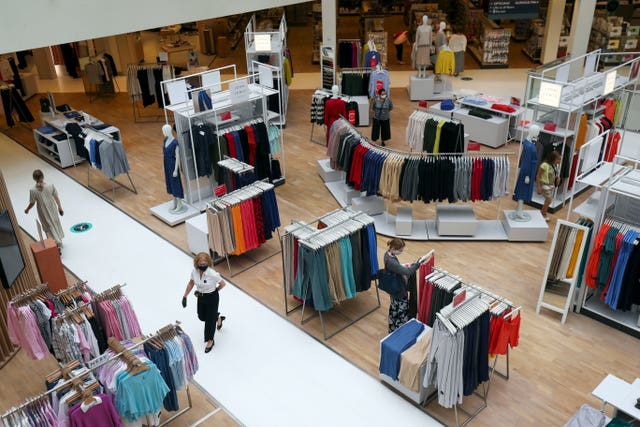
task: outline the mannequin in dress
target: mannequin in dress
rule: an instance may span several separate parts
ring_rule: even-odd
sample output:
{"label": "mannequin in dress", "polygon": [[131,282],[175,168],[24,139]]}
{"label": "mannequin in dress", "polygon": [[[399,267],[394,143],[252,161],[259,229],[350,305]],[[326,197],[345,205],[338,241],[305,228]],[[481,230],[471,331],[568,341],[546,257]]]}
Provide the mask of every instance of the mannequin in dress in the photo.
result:
{"label": "mannequin in dress", "polygon": [[179,153],[179,146],[178,141],[174,138],[171,125],[165,124],[162,128],[163,135],[165,136],[163,144],[163,154],[165,178],[167,192],[174,197],[172,206],[169,210],[170,213],[176,214],[184,212],[188,208],[181,202],[184,196],[179,169],[180,162]]}
{"label": "mannequin in dress", "polygon": [[336,85],[332,85],[332,97],[326,101],[325,107],[324,118],[324,122],[326,126],[326,145],[328,146],[329,137],[332,124],[341,117],[347,117],[346,108],[346,102],[339,98],[339,87]]}
{"label": "mannequin in dress", "polygon": [[439,25],[439,27],[438,31],[436,35],[435,43],[436,53],[436,57],[437,57],[442,47],[447,45],[448,44],[447,39],[445,32],[446,28],[446,23],[442,20]]}
{"label": "mannequin in dress", "polygon": [[515,197],[518,201],[516,211],[510,214],[510,218],[516,221],[526,222],[531,219],[530,215],[523,210],[524,201],[529,202],[532,197],[536,174],[538,161],[536,148],[533,142],[537,140],[541,128],[533,123],[529,128],[528,134],[526,139],[523,143],[522,157],[522,161],[514,194]]}
{"label": "mannequin in dress", "polygon": [[415,66],[418,71],[418,77],[426,77],[426,70],[431,65],[431,61],[432,29],[430,24],[428,24],[428,16],[423,14],[422,21],[422,25],[419,26],[416,31],[415,43],[416,45]]}

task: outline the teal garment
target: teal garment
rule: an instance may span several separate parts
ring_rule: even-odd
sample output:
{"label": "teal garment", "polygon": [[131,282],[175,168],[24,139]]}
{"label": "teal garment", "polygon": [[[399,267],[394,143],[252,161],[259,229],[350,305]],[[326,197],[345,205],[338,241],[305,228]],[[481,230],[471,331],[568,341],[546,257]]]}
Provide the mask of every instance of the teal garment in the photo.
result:
{"label": "teal garment", "polygon": [[352,248],[350,240],[346,237],[339,240],[340,245],[341,261],[341,272],[344,285],[345,294],[347,298],[353,298],[356,294],[356,287],[353,269],[353,265],[351,261],[352,255]]}
{"label": "teal garment", "polygon": [[270,125],[268,129],[268,135],[270,150],[270,154],[274,154],[278,153],[279,149],[279,145],[280,129],[274,125]]}
{"label": "teal garment", "polygon": [[328,277],[325,254],[324,250],[319,250],[315,251],[300,245],[298,253],[298,265],[297,274],[293,289],[293,294],[300,299],[304,300],[311,295],[314,308],[318,311],[327,311],[333,307],[333,303],[329,292]]}
{"label": "teal garment", "polygon": [[170,390],[163,378],[159,370],[154,363],[149,361],[147,364],[150,368],[131,377],[126,371],[119,373],[116,379],[117,389],[116,409],[119,415],[132,422],[145,415],[150,414],[156,414],[162,409],[164,397]]}
{"label": "teal garment", "polygon": [[578,223],[585,226],[589,228],[588,232],[586,234],[585,249],[583,252],[579,267],[577,278],[577,287],[580,288],[583,281],[584,274],[586,267],[587,262],[589,253],[588,252],[588,248],[590,248],[590,242],[592,234],[593,228],[593,222],[589,221],[580,220]]}
{"label": "teal garment", "polygon": [[613,260],[615,253],[615,238],[619,231],[619,228],[611,227],[608,231],[604,240],[598,266],[598,270],[597,285],[599,289],[604,289],[609,279]]}
{"label": "teal garment", "polygon": [[633,427],[633,425],[627,422],[622,420],[619,418],[614,418],[605,426],[608,427]]}

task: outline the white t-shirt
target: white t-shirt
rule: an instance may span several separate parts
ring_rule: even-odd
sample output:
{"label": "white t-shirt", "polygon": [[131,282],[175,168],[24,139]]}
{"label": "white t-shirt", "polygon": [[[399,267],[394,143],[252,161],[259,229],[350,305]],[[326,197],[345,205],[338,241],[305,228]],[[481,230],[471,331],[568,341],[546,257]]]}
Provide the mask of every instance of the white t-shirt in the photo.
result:
{"label": "white t-shirt", "polygon": [[200,270],[196,268],[192,271],[191,277],[194,282],[197,291],[201,293],[209,293],[213,292],[216,288],[218,283],[222,280],[222,276],[218,272],[213,269],[209,267],[200,277]]}

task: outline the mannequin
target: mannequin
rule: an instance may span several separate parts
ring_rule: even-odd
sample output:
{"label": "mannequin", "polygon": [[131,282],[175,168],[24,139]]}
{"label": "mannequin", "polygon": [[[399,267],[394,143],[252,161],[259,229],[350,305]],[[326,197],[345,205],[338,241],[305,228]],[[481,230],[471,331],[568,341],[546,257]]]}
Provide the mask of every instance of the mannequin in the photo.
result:
{"label": "mannequin", "polygon": [[422,24],[417,28],[415,40],[416,45],[415,66],[418,71],[418,77],[422,78],[426,77],[426,70],[431,64],[431,60],[432,30],[431,26],[428,23],[428,16],[423,14],[422,20]]}
{"label": "mannequin", "polygon": [[[366,47],[364,57],[364,68],[372,68],[378,64],[380,64],[381,60],[380,53],[378,52],[374,42],[374,36],[370,34]],[[376,62],[372,66],[372,60]]]}
{"label": "mannequin", "polygon": [[346,108],[346,102],[339,98],[339,87],[336,85],[332,85],[332,97],[326,101],[325,107],[324,118],[324,122],[326,126],[326,144],[328,147],[328,141],[332,124],[341,117],[347,117]]}
{"label": "mannequin", "polygon": [[184,212],[188,209],[181,201],[184,196],[179,169],[180,162],[178,141],[174,138],[171,125],[165,124],[162,128],[162,132],[165,137],[163,143],[163,152],[165,179],[167,192],[173,196],[173,202],[172,206],[169,210],[170,213],[177,214]]}
{"label": "mannequin", "polygon": [[446,23],[442,20],[439,25],[439,27],[438,32],[437,32],[435,41],[436,57],[437,57],[442,47],[448,44],[447,39],[445,32],[446,28]]}
{"label": "mannequin", "polygon": [[523,210],[523,205],[525,201],[527,202],[531,201],[536,177],[538,161],[537,150],[534,143],[537,139],[540,132],[540,127],[534,124],[529,127],[527,138],[523,141],[522,160],[514,194],[515,197],[518,202],[516,211],[510,214],[510,218],[516,221],[520,221],[525,222],[531,219],[530,215]]}

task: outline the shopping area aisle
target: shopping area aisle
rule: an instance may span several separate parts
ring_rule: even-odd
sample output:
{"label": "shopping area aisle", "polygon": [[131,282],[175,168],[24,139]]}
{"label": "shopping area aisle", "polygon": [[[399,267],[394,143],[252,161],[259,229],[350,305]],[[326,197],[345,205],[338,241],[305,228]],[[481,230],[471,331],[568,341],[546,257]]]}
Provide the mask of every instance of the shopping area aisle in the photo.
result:
{"label": "shopping area aisle", "polygon": [[[34,210],[29,216],[23,213],[28,201],[28,190],[33,184],[31,173],[36,167],[44,171],[45,181],[57,187],[65,213],[62,222],[65,229],[63,259],[64,265],[98,292],[118,283],[127,283],[125,291],[131,300],[138,315],[143,331],[150,332],[179,319],[197,347],[200,366],[196,381],[244,424],[251,426],[344,425],[386,426],[391,425],[427,426],[440,424],[316,340],[232,285],[221,291],[221,311],[228,317],[223,330],[216,335],[216,345],[211,353],[204,355],[203,324],[197,320],[194,297],[190,297],[187,309],[181,307],[180,300],[192,267],[192,258],[177,248],[4,135],[0,134],[0,164],[20,226],[33,236],[37,235]],[[71,234],[69,226],[82,221],[89,221],[94,227],[84,234]]]}

